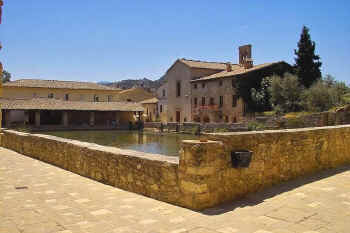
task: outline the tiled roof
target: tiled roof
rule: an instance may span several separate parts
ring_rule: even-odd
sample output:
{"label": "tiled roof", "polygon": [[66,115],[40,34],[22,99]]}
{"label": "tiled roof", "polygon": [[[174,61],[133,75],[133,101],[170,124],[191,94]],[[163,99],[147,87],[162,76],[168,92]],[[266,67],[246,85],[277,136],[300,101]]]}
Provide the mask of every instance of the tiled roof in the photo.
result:
{"label": "tiled roof", "polygon": [[[199,68],[208,69],[221,70],[225,70],[226,68],[226,63],[222,62],[211,62],[195,60],[190,60],[182,58],[183,59],[179,59],[179,61],[187,65],[192,68]],[[233,70],[234,69],[237,67],[239,67],[239,65],[235,64],[231,64]]]}
{"label": "tiled roof", "polygon": [[216,79],[220,78],[231,77],[244,74],[261,69],[271,66],[281,63],[282,62],[277,62],[273,63],[266,63],[254,66],[251,68],[247,69],[242,66],[238,66],[240,67],[234,69],[230,72],[224,71],[208,76],[193,80],[191,82],[205,81],[208,80]]}
{"label": "tiled roof", "polygon": [[158,103],[159,100],[158,99],[154,97],[154,98],[144,100],[138,103],[145,104],[154,104]]}
{"label": "tiled roof", "polygon": [[0,101],[2,109],[17,110],[69,110],[92,111],[134,111],[132,112],[140,111],[144,111],[143,107],[139,103],[121,102],[93,102],[71,101],[66,101],[57,99],[39,98],[34,98],[32,99],[15,99],[17,100],[1,99]]}
{"label": "tiled roof", "polygon": [[147,91],[142,88],[130,88],[132,89],[127,89],[120,92],[118,94],[116,97],[116,100],[119,101],[127,101],[129,100],[133,102],[138,102],[155,97],[155,94],[151,93]]}
{"label": "tiled roof", "polygon": [[101,85],[96,83],[88,82],[67,81],[51,80],[29,79],[22,79],[18,80],[9,82],[3,84],[4,87],[20,87],[41,88],[49,88],[70,89],[76,89],[103,90],[112,90],[116,91],[120,90],[120,89],[108,87],[109,86]]}

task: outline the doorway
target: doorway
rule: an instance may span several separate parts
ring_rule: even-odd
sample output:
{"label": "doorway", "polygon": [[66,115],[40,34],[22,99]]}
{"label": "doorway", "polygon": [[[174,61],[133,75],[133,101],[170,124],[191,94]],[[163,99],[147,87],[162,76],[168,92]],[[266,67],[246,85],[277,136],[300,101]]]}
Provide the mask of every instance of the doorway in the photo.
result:
{"label": "doorway", "polygon": [[180,122],[180,118],[181,120],[180,115],[180,111],[176,111],[176,122]]}

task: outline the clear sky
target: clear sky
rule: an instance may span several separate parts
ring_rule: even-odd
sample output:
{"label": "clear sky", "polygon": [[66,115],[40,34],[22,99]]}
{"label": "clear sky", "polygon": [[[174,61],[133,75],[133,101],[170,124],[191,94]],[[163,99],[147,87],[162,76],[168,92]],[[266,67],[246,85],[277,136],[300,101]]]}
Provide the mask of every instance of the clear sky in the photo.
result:
{"label": "clear sky", "polygon": [[0,56],[5,68],[13,75],[13,79],[28,78],[92,81],[114,81],[129,78],[143,78],[158,79],[177,58],[181,58],[238,63],[237,53],[239,45],[250,43],[253,45],[253,58],[255,64],[282,60],[294,64],[294,54],[303,24],[310,28],[311,37],[316,43],[316,51],[322,58],[322,70],[324,75],[328,73],[350,84],[350,0],[296,0],[292,1],[270,0],[201,0],[153,1],[87,0],[4,0],[3,23],[0,27],[0,37],[3,47]]}

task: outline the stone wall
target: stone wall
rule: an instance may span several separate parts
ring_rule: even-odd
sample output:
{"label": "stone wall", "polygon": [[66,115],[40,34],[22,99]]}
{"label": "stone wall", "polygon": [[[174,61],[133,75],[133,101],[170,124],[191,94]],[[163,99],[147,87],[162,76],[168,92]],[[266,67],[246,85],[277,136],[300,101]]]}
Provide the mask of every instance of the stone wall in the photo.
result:
{"label": "stone wall", "polygon": [[[248,193],[254,192],[272,185],[299,177],[314,173],[318,171],[331,168],[350,163],[350,125],[337,126],[284,130],[276,130],[256,132],[224,133],[207,135],[212,141],[201,143],[194,141],[185,141],[183,148],[184,152],[180,158],[180,185],[187,187],[192,186],[192,194],[196,196],[193,203],[194,208],[203,208],[213,206],[223,202],[240,198]],[[231,151],[248,150],[253,152],[251,163],[248,168],[233,168],[231,162]]]}
{"label": "stone wall", "polygon": [[[199,210],[213,206],[228,201],[238,199],[249,193],[268,187],[275,184],[327,169],[350,163],[350,125],[285,130],[206,134],[208,141],[204,142],[196,140],[184,141],[179,158],[145,153],[88,143],[45,135],[22,133],[5,129],[0,145],[18,152],[101,182],[160,200],[192,209]],[[236,168],[232,166],[231,151],[248,150],[253,152],[252,159],[248,168]]]}
{"label": "stone wall", "polygon": [[28,156],[57,166],[83,176],[88,177],[100,182],[167,202],[179,205],[183,205],[181,202],[181,196],[178,183],[178,158],[174,157],[152,154],[120,149],[112,147],[102,146],[96,144],[77,141],[46,135],[22,133],[10,130],[3,130],[4,134],[2,138],[1,146],[18,152]]}

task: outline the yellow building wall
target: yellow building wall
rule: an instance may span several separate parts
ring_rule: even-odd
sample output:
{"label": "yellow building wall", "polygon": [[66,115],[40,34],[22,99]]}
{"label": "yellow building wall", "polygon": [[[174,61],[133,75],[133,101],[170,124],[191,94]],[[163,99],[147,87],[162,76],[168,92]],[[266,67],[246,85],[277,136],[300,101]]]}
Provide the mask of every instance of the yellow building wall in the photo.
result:
{"label": "yellow building wall", "polygon": [[155,102],[154,104],[142,104],[142,106],[145,110],[143,116],[144,114],[144,119],[145,121],[149,121],[153,122],[158,120],[160,120],[156,118],[159,118],[158,111],[158,106]]}
{"label": "yellow building wall", "polygon": [[43,98],[47,98],[52,93],[55,99],[60,99],[64,100],[66,94],[69,94],[69,101],[94,101],[95,94],[99,99],[100,102],[108,102],[108,96],[110,96],[110,101],[117,101],[117,96],[120,91],[116,90],[87,90],[75,89],[43,88],[14,87],[9,87],[3,86],[3,97],[7,99],[20,99]]}

